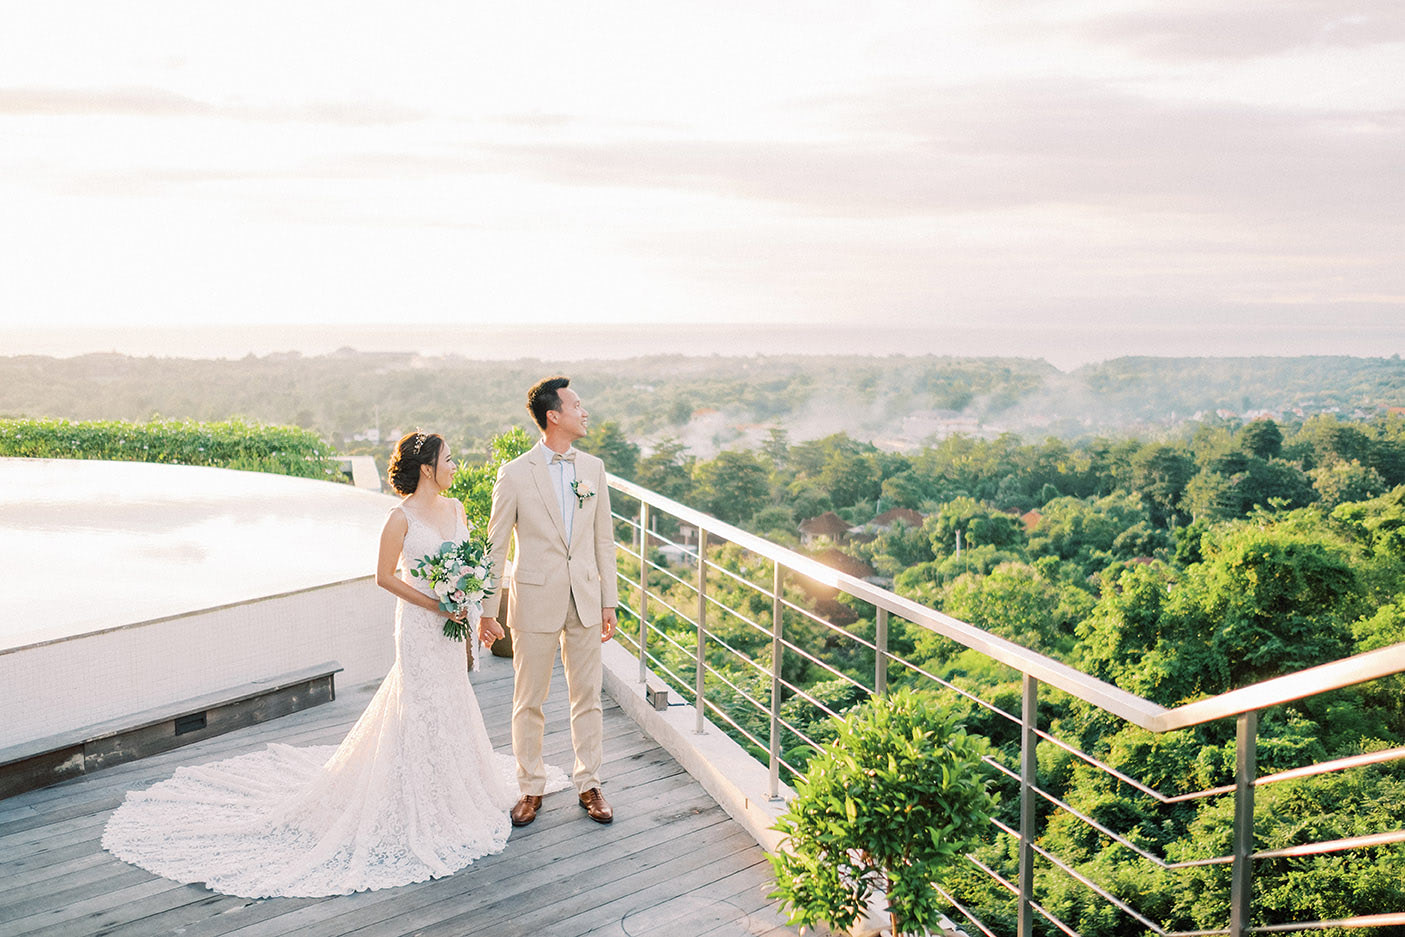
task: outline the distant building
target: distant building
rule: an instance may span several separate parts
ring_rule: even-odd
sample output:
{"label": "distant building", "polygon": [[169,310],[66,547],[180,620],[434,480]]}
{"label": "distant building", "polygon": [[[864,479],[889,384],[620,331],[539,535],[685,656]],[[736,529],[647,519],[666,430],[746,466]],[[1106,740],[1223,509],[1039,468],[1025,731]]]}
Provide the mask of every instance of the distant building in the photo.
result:
{"label": "distant building", "polygon": [[875,517],[863,526],[872,529],[885,532],[900,523],[911,529],[921,528],[925,517],[914,509],[900,507],[891,509]]}
{"label": "distant building", "polygon": [[813,559],[835,570],[860,579],[867,579],[877,575],[876,570],[865,562],[846,553],[840,549],[831,547],[812,555]]}
{"label": "distant building", "polygon": [[1042,518],[1042,514],[1036,509],[1032,509],[1019,516],[1019,518],[1026,533],[1031,532],[1038,524]]}
{"label": "distant building", "polygon": [[801,521],[798,527],[802,546],[808,546],[821,538],[827,538],[836,543],[844,542],[850,530],[850,525],[831,510],[820,515]]}
{"label": "distant building", "polygon": [[[853,623],[857,618],[852,609],[838,600],[839,589],[800,575],[798,584],[810,599],[813,612],[830,623],[841,626]],[[854,577],[870,581],[876,578],[876,571],[866,563],[835,548],[831,547],[813,554],[812,558],[826,566]]]}

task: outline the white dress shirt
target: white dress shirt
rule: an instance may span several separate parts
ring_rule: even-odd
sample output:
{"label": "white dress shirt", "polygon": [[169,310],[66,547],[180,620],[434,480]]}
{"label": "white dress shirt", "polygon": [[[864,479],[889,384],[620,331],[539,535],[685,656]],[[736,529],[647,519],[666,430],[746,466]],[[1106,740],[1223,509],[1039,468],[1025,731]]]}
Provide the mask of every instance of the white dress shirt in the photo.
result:
{"label": "white dress shirt", "polygon": [[[551,461],[556,453],[545,445],[545,441],[538,442],[541,447],[556,491],[566,534],[567,544],[571,540],[577,497],[570,487],[577,477],[574,463],[570,461]],[[564,455],[574,455],[575,449],[571,446]]]}

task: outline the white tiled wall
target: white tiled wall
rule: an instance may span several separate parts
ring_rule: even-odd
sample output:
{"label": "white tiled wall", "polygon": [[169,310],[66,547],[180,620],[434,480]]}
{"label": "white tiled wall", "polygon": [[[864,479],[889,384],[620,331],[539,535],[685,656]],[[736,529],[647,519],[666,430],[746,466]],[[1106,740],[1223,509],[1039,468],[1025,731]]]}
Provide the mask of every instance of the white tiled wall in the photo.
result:
{"label": "white tiled wall", "polygon": [[345,669],[335,677],[337,686],[343,688],[381,679],[393,662],[394,598],[367,578],[0,653],[0,747],[24,742],[334,660]]}

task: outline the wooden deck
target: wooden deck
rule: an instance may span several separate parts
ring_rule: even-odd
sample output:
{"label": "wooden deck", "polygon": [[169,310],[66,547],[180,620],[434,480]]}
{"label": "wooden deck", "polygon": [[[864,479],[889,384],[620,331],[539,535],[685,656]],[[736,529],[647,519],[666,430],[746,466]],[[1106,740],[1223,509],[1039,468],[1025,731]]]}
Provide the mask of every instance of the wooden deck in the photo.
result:
{"label": "wooden deck", "polygon": [[[156,937],[278,937],[519,935],[551,937],[721,937],[795,934],[765,895],[771,885],[763,850],[663,750],[606,697],[604,789],[617,815],[608,827],[589,821],[569,791],[548,796],[535,824],[513,832],[507,848],[443,880],[325,899],[246,899],[216,894],[200,885],[180,885],[115,859],[99,847],[103,825],[129,789],[141,789],[169,776],[177,766],[213,761],[276,741],[298,745],[335,744],[347,732],[376,687],[339,688],[336,702],[0,802],[0,937]],[[474,680],[495,747],[508,751],[512,672],[508,661],[490,659]],[[547,712],[546,758],[569,770],[571,761],[564,688],[558,669]]]}

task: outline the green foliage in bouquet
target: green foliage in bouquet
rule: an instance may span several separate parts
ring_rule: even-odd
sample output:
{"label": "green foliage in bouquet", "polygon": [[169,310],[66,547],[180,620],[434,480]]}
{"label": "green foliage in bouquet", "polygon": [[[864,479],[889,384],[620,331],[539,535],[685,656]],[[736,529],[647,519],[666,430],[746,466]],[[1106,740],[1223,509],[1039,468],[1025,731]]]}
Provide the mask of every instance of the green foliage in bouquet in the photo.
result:
{"label": "green foliage in bouquet", "polygon": [[499,468],[505,463],[527,451],[535,442],[521,427],[514,428],[492,438],[488,462],[476,465],[461,464],[447,493],[464,504],[470,528],[477,530],[486,530],[491,508],[492,489]]}
{"label": "green foliage in bouquet", "polygon": [[770,857],[778,888],[771,895],[789,908],[790,924],[813,928],[822,922],[839,929],[849,929],[862,917],[873,894],[885,891],[894,934],[917,934],[936,926],[944,905],[934,886],[976,846],[996,803],[989,791],[990,771],[981,761],[988,748],[987,740],[967,734],[957,721],[957,714],[924,694],[904,690],[870,700],[837,724],[837,736],[809,762],[807,777],[796,782],[797,795],[774,827],[785,835],[783,850]]}
{"label": "green foliage in bouquet", "polygon": [[[439,600],[440,609],[451,616],[473,608],[480,610],[484,598],[494,593],[491,561],[486,536],[473,534],[461,542],[444,542],[437,551],[421,558],[410,572],[411,576],[426,581]],[[451,618],[444,622],[443,631],[445,636],[457,641],[468,641],[474,620],[456,621]]]}
{"label": "green foliage in bouquet", "polygon": [[103,421],[72,421],[60,419],[0,419],[0,457],[134,461],[220,467],[340,481],[343,477],[333,462],[334,450],[314,433],[298,427],[264,425],[236,419],[219,422],[156,420],[145,422]]}

